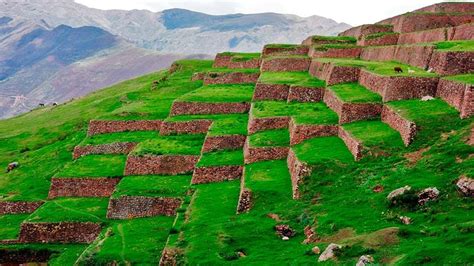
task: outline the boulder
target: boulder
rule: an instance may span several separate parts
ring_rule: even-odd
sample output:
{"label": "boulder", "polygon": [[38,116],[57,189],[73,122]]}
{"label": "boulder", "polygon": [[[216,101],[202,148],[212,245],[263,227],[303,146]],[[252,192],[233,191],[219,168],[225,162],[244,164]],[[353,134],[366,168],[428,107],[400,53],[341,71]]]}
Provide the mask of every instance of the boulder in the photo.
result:
{"label": "boulder", "polygon": [[317,246],[316,246],[312,248],[312,252],[315,254],[320,254],[320,252],[321,252],[319,247]]}
{"label": "boulder", "polygon": [[316,242],[318,238],[314,228],[308,225],[304,229],[304,233],[306,237],[304,241],[303,240],[303,244],[307,244]]}
{"label": "boulder", "polygon": [[406,225],[411,224],[411,218],[406,216],[400,216],[399,218],[402,223]]}
{"label": "boulder", "polygon": [[292,237],[296,234],[295,230],[292,229],[289,225],[283,224],[281,225],[276,225],[275,228],[276,234],[280,236],[282,238],[286,237],[288,238]]}
{"label": "boulder", "polygon": [[464,196],[469,197],[474,197],[474,179],[466,177],[467,176],[462,176],[456,183],[457,188]]}
{"label": "boulder", "polygon": [[341,249],[341,246],[337,244],[331,243],[324,251],[320,256],[318,260],[320,262],[326,261],[330,259],[332,259],[336,257],[335,252],[336,252]]}
{"label": "boulder", "polygon": [[431,188],[427,188],[421,191],[418,195],[418,203],[421,205],[423,205],[429,201],[431,201],[436,200],[439,196],[440,193],[439,190],[435,187]]}
{"label": "boulder", "polygon": [[362,255],[359,259],[359,260],[356,265],[357,266],[363,266],[371,264],[374,262],[374,258],[372,256],[368,255]]}
{"label": "boulder", "polygon": [[411,190],[411,187],[409,186],[404,186],[404,187],[396,189],[389,193],[389,195],[387,197],[388,200],[392,202],[395,198],[400,196]]}

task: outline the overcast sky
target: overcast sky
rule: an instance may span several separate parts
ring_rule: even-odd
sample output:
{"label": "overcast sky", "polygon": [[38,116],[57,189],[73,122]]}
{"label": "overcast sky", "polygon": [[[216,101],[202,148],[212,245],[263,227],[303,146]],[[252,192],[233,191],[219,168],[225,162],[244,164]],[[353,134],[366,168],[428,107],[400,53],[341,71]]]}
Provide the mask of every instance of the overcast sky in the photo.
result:
{"label": "overcast sky", "polygon": [[[294,14],[305,17],[313,15],[318,15],[333,19],[339,22],[345,22],[355,26],[366,23],[371,23],[428,5],[443,1],[441,0],[330,0],[220,0],[74,0],[77,2],[92,7],[102,9],[122,9],[126,10],[137,9],[147,9],[153,11],[159,11],[172,8],[183,8],[215,15],[235,13],[250,13],[273,12],[289,14]],[[473,0],[464,2],[473,2]]]}

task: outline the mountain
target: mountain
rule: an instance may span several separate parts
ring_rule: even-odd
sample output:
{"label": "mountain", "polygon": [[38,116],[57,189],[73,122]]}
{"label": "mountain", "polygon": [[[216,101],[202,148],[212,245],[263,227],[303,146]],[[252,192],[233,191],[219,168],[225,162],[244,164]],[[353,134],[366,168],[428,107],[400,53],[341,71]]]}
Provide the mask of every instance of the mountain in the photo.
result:
{"label": "mountain", "polygon": [[159,12],[153,12],[142,10],[123,11],[119,10],[101,10],[90,8],[76,3],[72,0],[0,0],[0,16],[17,16],[24,17],[56,27],[62,24],[74,27],[91,26],[99,27],[123,38],[143,48],[152,49],[167,53],[191,54],[196,53],[212,54],[228,50],[235,51],[259,51],[264,44],[273,42],[286,43],[301,42],[306,36],[315,34],[328,35],[334,35],[350,27],[344,23],[338,23],[333,20],[317,16],[303,18],[297,16],[271,13],[255,14],[236,14],[217,16],[181,9],[172,9]]}
{"label": "mountain", "polygon": [[168,67],[175,60],[184,56],[162,54],[157,52],[139,48],[104,30],[93,26],[85,26],[78,28],[62,25],[52,28],[46,23],[36,23],[20,18],[1,17],[0,22],[0,95],[0,117],[9,117],[35,108],[40,103],[49,104],[56,102],[63,102],[75,97],[82,96],[94,90],[140,75]]}

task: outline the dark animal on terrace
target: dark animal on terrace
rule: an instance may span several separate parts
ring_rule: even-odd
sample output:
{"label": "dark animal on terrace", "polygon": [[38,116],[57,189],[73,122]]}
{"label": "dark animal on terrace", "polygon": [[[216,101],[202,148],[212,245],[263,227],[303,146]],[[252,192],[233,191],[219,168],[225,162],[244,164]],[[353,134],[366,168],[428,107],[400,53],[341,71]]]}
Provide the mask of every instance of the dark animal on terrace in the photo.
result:
{"label": "dark animal on terrace", "polygon": [[394,71],[397,73],[403,73],[403,71],[401,67],[394,67]]}
{"label": "dark animal on terrace", "polygon": [[44,107],[46,105],[43,103],[41,103],[40,102],[39,107]]}
{"label": "dark animal on terrace", "polygon": [[19,163],[17,162],[13,162],[9,164],[8,165],[8,166],[6,170],[6,173],[8,173],[16,168],[20,167],[19,166]]}

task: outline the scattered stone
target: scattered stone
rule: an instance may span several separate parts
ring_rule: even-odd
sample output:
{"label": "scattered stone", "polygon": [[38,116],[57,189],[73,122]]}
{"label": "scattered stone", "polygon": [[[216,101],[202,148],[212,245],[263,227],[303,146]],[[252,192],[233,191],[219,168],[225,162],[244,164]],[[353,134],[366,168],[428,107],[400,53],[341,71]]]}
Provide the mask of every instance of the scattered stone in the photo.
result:
{"label": "scattered stone", "polygon": [[303,244],[307,244],[316,242],[318,238],[317,239],[317,235],[315,231],[312,226],[311,228],[309,225],[304,228],[304,233],[306,237],[306,238],[303,242]]}
{"label": "scattered stone", "polygon": [[312,252],[315,254],[320,254],[320,252],[321,252],[319,247],[317,246],[316,246],[312,248]]}
{"label": "scattered stone", "polygon": [[379,185],[376,185],[372,190],[374,191],[372,192],[379,193],[384,191],[384,187],[383,186],[378,184]]}
{"label": "scattered stone", "polygon": [[237,254],[239,257],[246,257],[246,254],[242,251],[238,251]]}
{"label": "scattered stone", "polygon": [[281,222],[282,220],[279,216],[278,214],[270,213],[266,215],[268,216],[266,217],[268,217],[276,221],[277,222]]}
{"label": "scattered stone", "polygon": [[474,179],[466,177],[467,176],[461,176],[459,180],[456,183],[456,185],[458,189],[464,196],[469,197],[474,197]]}
{"label": "scattered stone", "polygon": [[276,225],[275,228],[277,235],[278,235],[283,238],[284,237],[289,237],[287,238],[293,237],[296,233],[289,225],[283,224],[281,225]]}
{"label": "scattered stone", "polygon": [[412,224],[411,223],[411,218],[406,216],[400,216],[399,218],[402,223],[406,225]]}
{"label": "scattered stone", "polygon": [[335,252],[341,249],[341,246],[337,244],[331,243],[324,251],[320,256],[318,260],[320,262],[326,261],[330,259],[335,258]]}
{"label": "scattered stone", "polygon": [[420,205],[424,205],[426,202],[436,200],[438,197],[440,193],[438,189],[435,187],[431,188],[427,188],[422,191],[418,194],[418,202]]}
{"label": "scattered stone", "polygon": [[429,101],[434,100],[434,97],[430,96],[425,96],[420,99],[423,101]]}
{"label": "scattered stone", "polygon": [[289,239],[289,237],[285,236],[283,236],[282,239],[284,241],[288,241]]}
{"label": "scattered stone", "polygon": [[372,256],[368,255],[362,255],[359,259],[359,260],[356,265],[357,266],[364,266],[370,264],[374,262],[374,258]]}
{"label": "scattered stone", "polygon": [[388,200],[392,202],[393,202],[394,198],[398,197],[402,195],[411,190],[411,187],[409,186],[404,186],[404,187],[396,189],[389,193],[389,195],[387,197]]}

